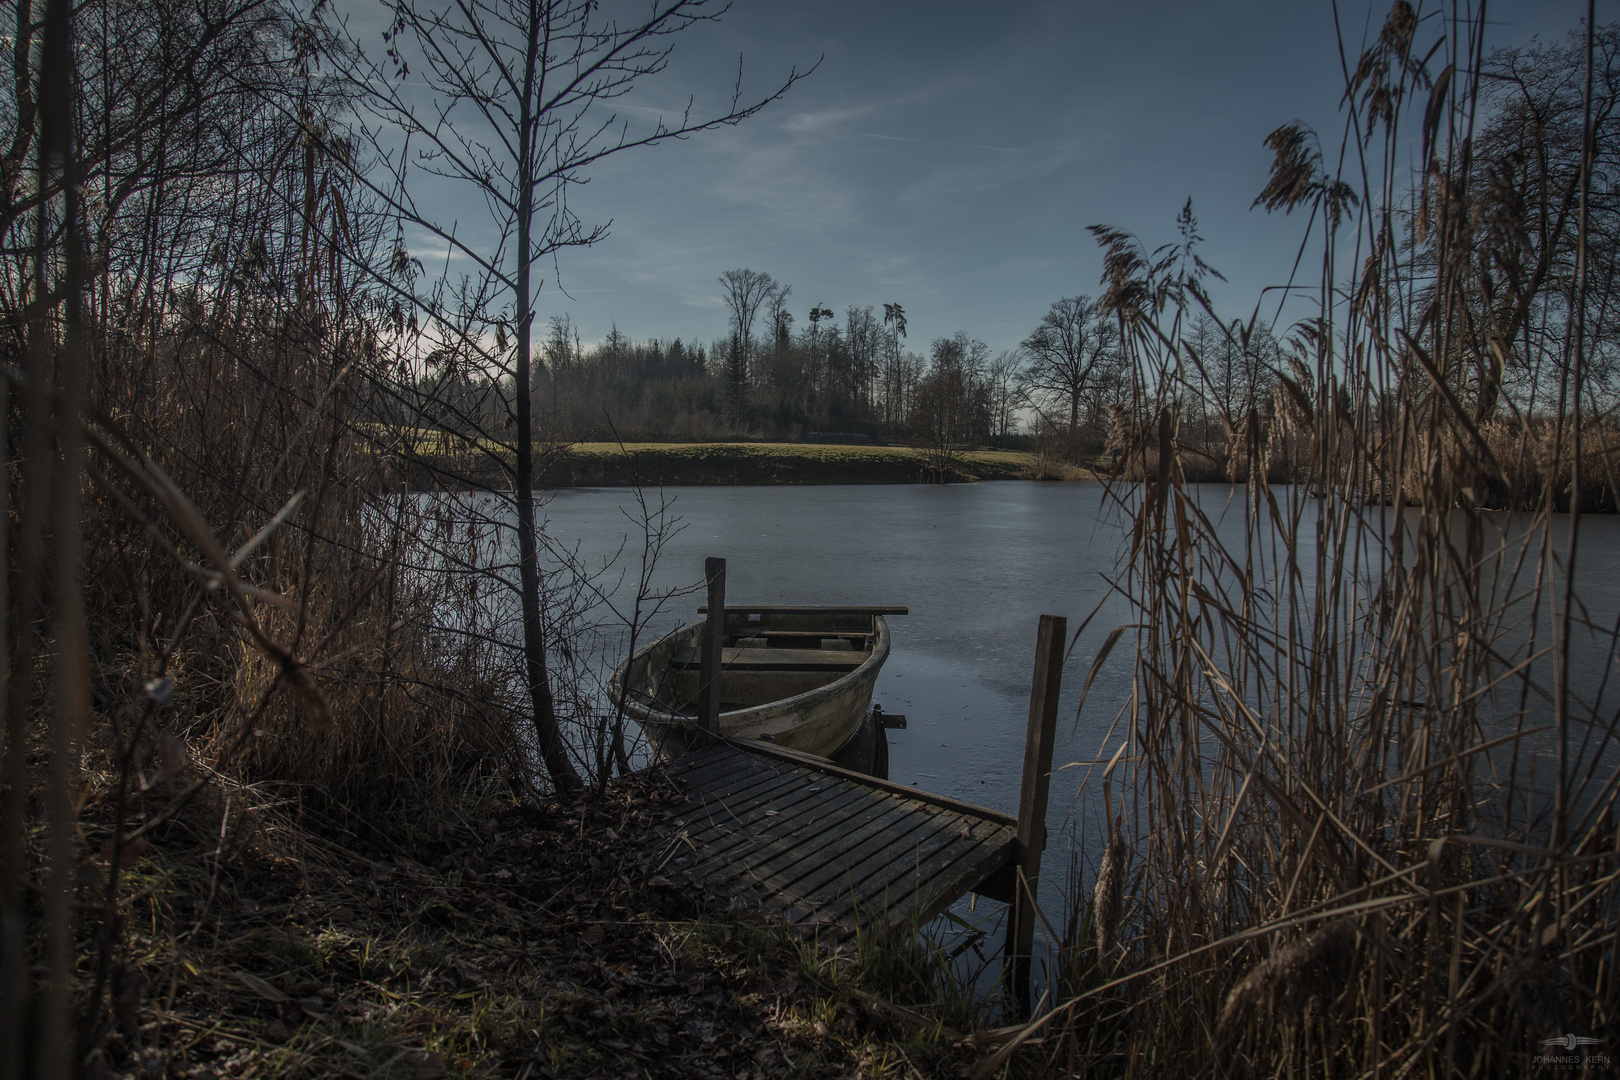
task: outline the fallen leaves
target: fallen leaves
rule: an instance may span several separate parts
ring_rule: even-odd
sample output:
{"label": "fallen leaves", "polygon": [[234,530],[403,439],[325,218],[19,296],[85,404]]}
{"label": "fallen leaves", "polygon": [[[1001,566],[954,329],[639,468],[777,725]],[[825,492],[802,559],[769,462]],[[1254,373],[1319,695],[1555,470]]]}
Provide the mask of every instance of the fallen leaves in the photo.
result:
{"label": "fallen leaves", "polygon": [[119,847],[110,841],[103,844],[101,850],[101,859],[109,862],[113,859],[115,848],[117,852],[117,864],[120,871],[132,868],[148,850],[150,844],[144,836],[138,836],[123,842]]}
{"label": "fallen leaves", "polygon": [[685,1076],[892,1075],[859,1063],[899,1058],[875,1048],[883,1030],[918,1032],[924,1025],[899,1006],[833,1004],[785,958],[772,974],[750,959],[763,930],[693,919],[692,896],[659,872],[670,853],[687,847],[667,834],[682,797],[674,789],[640,776],[610,787],[607,795],[549,807],[513,807],[477,816],[434,848],[371,856],[342,848],[298,862],[258,856],[222,866],[218,881],[157,910],[173,922],[153,924],[164,942],[185,938],[184,955],[151,982],[170,989],[162,1015],[132,997],[131,1026],[141,1032],[107,1056],[112,1073],[138,1076],[156,1046],[168,1075],[189,1078],[331,1075],[339,1060],[362,1074],[556,1077]]}

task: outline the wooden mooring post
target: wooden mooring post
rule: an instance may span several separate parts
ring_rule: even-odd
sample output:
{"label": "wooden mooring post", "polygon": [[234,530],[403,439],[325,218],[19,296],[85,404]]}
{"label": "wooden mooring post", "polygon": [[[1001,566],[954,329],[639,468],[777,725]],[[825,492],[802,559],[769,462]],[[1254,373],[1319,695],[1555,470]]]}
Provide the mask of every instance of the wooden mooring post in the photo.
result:
{"label": "wooden mooring post", "polygon": [[1030,975],[1040,864],[1046,841],[1045,823],[1066,630],[1066,618],[1042,614],[1039,623],[1018,814],[1017,838],[1013,854],[1013,892],[1005,950],[1005,970],[1018,1020],[1027,1018],[1031,1006]]}
{"label": "wooden mooring post", "polygon": [[[1009,1012],[1027,1018],[1040,865],[1046,842],[1046,816],[1067,620],[1043,614],[1039,624],[1018,815],[993,810],[848,770],[821,758],[747,739],[709,738],[719,715],[718,689],[725,621],[724,560],[711,558],[707,563],[709,596],[701,639],[699,719],[705,729],[694,733],[705,745],[665,766],[686,793],[686,808],[664,826],[671,848],[670,875],[680,874],[696,894],[727,908],[755,904],[811,934],[829,933],[842,942],[858,936],[862,927],[897,930],[934,917],[968,891],[1010,905],[1003,970]],[[747,612],[788,609],[744,607]]]}
{"label": "wooden mooring post", "polygon": [[707,617],[701,640],[698,722],[704,732],[712,734],[718,731],[721,699],[721,669],[726,620],[725,589],[726,561],[721,558],[711,557],[706,560],[707,602]]}

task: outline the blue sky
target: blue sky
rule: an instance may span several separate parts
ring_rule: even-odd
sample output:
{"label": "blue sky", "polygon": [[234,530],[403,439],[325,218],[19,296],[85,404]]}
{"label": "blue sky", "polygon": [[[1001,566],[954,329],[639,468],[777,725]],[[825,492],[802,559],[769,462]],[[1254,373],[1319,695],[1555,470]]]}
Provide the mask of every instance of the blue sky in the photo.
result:
{"label": "blue sky", "polygon": [[[1060,296],[1097,293],[1101,259],[1086,226],[1099,222],[1130,229],[1151,246],[1173,238],[1176,211],[1191,196],[1209,260],[1230,280],[1213,291],[1223,314],[1248,316],[1263,286],[1286,280],[1304,222],[1249,209],[1271,161],[1261,140],[1284,121],[1304,120],[1336,146],[1342,78],[1332,5],[1326,0],[1230,3],[1140,2],[912,3],[738,0],[723,21],[680,36],[670,67],[620,104],[632,125],[695,100],[698,111],[724,106],[742,55],[745,93],[766,91],[792,68],[822,67],[761,115],[740,126],[610,159],[571,198],[586,223],[613,222],[605,242],[561,256],[561,284],[548,265],[539,298],[539,314],[568,313],[588,343],[602,338],[614,321],[623,334],[710,342],[726,331],[716,276],[734,266],[766,271],[794,288],[790,306],[802,326],[810,305],[902,303],[908,313],[912,348],[962,329],[998,350],[1015,347]],[[1502,44],[1563,35],[1585,15],[1584,2],[1491,3],[1489,40]],[[1388,10],[1341,0],[1340,15],[1351,62]],[[1620,0],[1598,4],[1599,22],[1616,18]]]}

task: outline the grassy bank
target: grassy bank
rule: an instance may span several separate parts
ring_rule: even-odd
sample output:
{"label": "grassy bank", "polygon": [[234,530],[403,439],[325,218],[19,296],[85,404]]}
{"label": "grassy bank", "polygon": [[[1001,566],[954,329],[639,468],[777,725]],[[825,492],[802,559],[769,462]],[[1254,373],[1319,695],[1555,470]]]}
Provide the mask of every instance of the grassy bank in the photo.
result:
{"label": "grassy bank", "polygon": [[[728,443],[583,443],[570,447],[554,461],[547,475],[548,482],[571,486],[617,486],[645,482],[676,485],[915,483],[928,480],[928,464],[921,450],[909,447],[808,444]],[[1034,456],[1022,451],[974,450],[959,454],[952,479],[958,482],[1025,479],[1034,474]]]}
{"label": "grassy bank", "polygon": [[[859,955],[828,952],[747,915],[712,914],[655,873],[668,838],[649,829],[682,810],[680,789],[644,775],[569,802],[519,803],[508,794],[467,792],[452,819],[416,823],[412,839],[339,840],[317,828],[289,828],[272,808],[255,808],[259,827],[221,846],[212,860],[191,858],[184,834],[205,815],[184,815],[128,868],[132,944],[143,977],[116,983],[113,1029],[95,1055],[102,1075],[164,1075],[209,1080],[224,1076],[797,1077],[951,1075],[979,1061],[999,1034],[964,1035],[976,1018],[962,993],[939,995],[940,965],[912,940],[867,945]],[[93,806],[87,829],[100,832]]]}
{"label": "grassy bank", "polygon": [[[896,484],[929,482],[938,476],[924,450],[912,447],[789,443],[631,443],[588,442],[557,446],[546,458],[539,482],[546,487],[663,485],[678,486],[739,485]],[[1093,478],[1091,471],[1045,459],[1025,451],[978,449],[959,452],[944,468],[947,482],[1014,480],[1068,480]],[[430,483],[429,472],[476,479],[484,483],[496,482],[498,452],[471,445],[449,447],[433,436],[418,436],[414,454],[421,465],[418,484]]]}

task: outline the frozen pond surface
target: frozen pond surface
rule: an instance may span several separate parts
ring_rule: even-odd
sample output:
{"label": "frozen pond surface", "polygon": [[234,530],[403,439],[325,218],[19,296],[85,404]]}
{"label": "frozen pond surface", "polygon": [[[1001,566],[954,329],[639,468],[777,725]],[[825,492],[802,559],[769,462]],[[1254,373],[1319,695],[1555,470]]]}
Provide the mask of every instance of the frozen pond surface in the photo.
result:
{"label": "frozen pond surface", "polygon": [[[1102,488],[1095,483],[996,483],[951,485],[666,488],[685,527],[663,550],[654,580],[659,587],[697,585],[708,555],[727,559],[727,599],[739,603],[906,605],[911,614],[889,618],[895,646],[874,691],[874,701],[908,718],[905,730],[889,730],[892,780],[1008,812],[1016,813],[1038,618],[1043,613],[1067,616],[1071,635],[1100,602],[1103,606],[1068,656],[1053,763],[1090,762],[1129,692],[1129,659],[1125,648],[1111,657],[1089,695],[1084,717],[1075,713],[1082,684],[1110,629],[1129,619],[1127,606],[1109,590],[1121,548],[1119,529],[1106,521]],[[621,489],[570,489],[546,493],[545,529],[554,542],[577,546],[583,562],[601,561],[620,549],[636,511],[632,492]],[[1041,904],[1057,918],[1070,850],[1099,835],[1097,808],[1076,800],[1085,768],[1071,767],[1053,775]],[[991,961],[999,955],[1002,905],[981,902],[971,917],[964,898],[953,910],[991,932],[981,949]],[[679,599],[649,627],[644,642],[698,617],[700,592]],[[630,580],[619,588],[619,598],[633,596],[639,531],[620,558]]]}
{"label": "frozen pond surface", "polygon": [[[727,559],[727,595],[731,602],[906,605],[911,614],[889,618],[895,646],[877,685],[873,700],[908,717],[907,729],[891,731],[891,779],[1007,811],[1015,811],[1038,615],[1067,615],[1072,630],[1106,597],[1119,548],[1118,530],[1101,522],[1102,492],[1097,484],[1003,483],[949,486],[730,487],[667,489],[686,528],[663,550],[656,579],[660,587],[698,584],[706,555]],[[1125,663],[1093,690],[1086,717],[1076,724],[1075,703],[1086,671],[1109,629],[1124,620],[1127,608],[1116,597],[1093,621],[1068,662],[1057,761],[1091,756],[1129,687]],[[572,489],[547,494],[545,530],[557,541],[578,543],[584,561],[608,557],[624,540],[632,494],[618,489]],[[677,600],[651,627],[644,641],[697,618],[700,593]],[[1074,786],[1054,784],[1052,807],[1059,812]]]}
{"label": "frozen pond surface", "polygon": [[[662,550],[654,587],[699,586],[708,555],[727,559],[727,597],[734,603],[907,605],[911,614],[889,618],[895,646],[876,687],[874,702],[908,717],[908,728],[890,731],[892,780],[1008,812],[1016,811],[1038,615],[1066,615],[1071,634],[1096,610],[1065,663],[1041,892],[1042,907],[1057,921],[1070,851],[1096,852],[1101,831],[1101,793],[1094,781],[1081,799],[1080,785],[1129,695],[1131,668],[1129,634],[1099,672],[1082,715],[1076,713],[1081,685],[1111,629],[1133,620],[1128,605],[1110,589],[1124,554],[1117,512],[1098,483],[999,482],[968,485],[712,487],[664,489],[683,528]],[[545,529],[553,544],[575,549],[586,566],[598,565],[622,549],[619,601],[633,597],[640,538],[633,492],[625,489],[568,489],[544,493]],[[1620,550],[1620,517],[1583,518],[1581,596],[1594,623],[1611,626],[1620,603],[1620,577],[1610,569]],[[1610,661],[1605,634],[1576,641],[1571,683],[1588,701],[1601,694]],[[1228,487],[1208,486],[1198,496],[1231,551],[1244,546],[1246,525]],[[679,597],[649,625],[642,643],[697,618],[701,594]],[[1310,526],[1299,536],[1301,568],[1309,578],[1315,564]],[[1000,905],[979,905],[976,922],[999,914]],[[1000,941],[993,934],[984,951],[993,960]]]}

